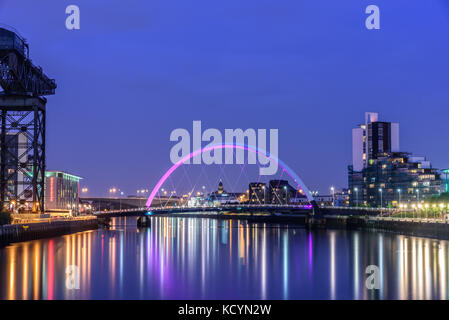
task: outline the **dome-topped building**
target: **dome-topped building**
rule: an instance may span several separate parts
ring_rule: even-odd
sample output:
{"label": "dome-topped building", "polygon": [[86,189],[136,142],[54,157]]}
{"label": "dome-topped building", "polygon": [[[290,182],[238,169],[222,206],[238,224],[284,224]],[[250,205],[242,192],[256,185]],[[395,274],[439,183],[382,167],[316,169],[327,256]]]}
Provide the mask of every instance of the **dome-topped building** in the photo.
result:
{"label": "dome-topped building", "polygon": [[217,191],[215,191],[211,192],[208,196],[208,200],[216,204],[235,203],[239,203],[238,198],[243,194],[239,193],[230,193],[224,190],[224,188],[222,180],[220,179],[218,184],[218,188]]}
{"label": "dome-topped building", "polygon": [[218,186],[218,194],[223,194],[224,191],[223,186],[222,180],[220,179]]}

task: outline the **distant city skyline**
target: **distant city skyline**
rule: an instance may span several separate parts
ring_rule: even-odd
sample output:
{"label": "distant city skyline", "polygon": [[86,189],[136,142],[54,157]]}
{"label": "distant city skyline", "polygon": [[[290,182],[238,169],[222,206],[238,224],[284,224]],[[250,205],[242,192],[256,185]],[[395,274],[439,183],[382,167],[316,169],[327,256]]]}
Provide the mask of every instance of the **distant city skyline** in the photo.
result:
{"label": "distant city skyline", "polygon": [[111,187],[119,188],[126,194],[135,194],[137,189],[151,189],[170,165],[170,132],[177,128],[191,128],[192,120],[200,120],[207,128],[250,128],[279,129],[279,157],[301,177],[310,189],[326,194],[331,186],[347,187],[347,166],[352,163],[351,129],[361,123],[365,112],[378,112],[383,120],[400,123],[400,150],[427,157],[437,169],[449,168],[449,152],[446,147],[449,133],[449,96],[447,75],[449,71],[449,43],[440,41],[449,37],[449,9],[444,0],[431,2],[421,1],[411,6],[409,1],[375,1],[381,10],[381,29],[368,31],[364,26],[366,1],[354,3],[325,0],[269,2],[231,0],[218,5],[202,0],[193,3],[156,1],[137,3],[131,6],[119,1],[75,1],[81,11],[81,30],[68,32],[64,24],[66,3],[53,1],[42,3],[30,0],[0,1],[0,22],[16,28],[28,41],[33,58],[58,84],[56,95],[47,98],[47,169],[71,172],[82,177],[81,186],[88,187],[90,195],[106,196]]}

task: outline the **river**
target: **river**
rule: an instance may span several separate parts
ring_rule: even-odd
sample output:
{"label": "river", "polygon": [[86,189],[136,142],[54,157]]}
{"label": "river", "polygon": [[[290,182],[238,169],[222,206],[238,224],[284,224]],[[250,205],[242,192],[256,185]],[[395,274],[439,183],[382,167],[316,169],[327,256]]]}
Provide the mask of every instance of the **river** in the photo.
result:
{"label": "river", "polygon": [[53,238],[13,244],[0,250],[0,299],[290,299],[447,299],[449,295],[448,241],[399,235],[391,233],[337,230],[320,230],[308,231],[303,228],[277,224],[251,223],[241,220],[220,220],[204,218],[184,218],[152,217],[152,227],[140,229],[136,228],[136,218],[113,218],[110,229],[100,229]]}

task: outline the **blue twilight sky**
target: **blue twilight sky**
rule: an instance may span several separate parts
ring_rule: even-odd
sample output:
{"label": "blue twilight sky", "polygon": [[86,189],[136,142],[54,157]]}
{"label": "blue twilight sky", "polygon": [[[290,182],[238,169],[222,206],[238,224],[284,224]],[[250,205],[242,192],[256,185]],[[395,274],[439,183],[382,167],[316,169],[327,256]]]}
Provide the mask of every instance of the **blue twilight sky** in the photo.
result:
{"label": "blue twilight sky", "polygon": [[[279,128],[279,157],[299,174],[310,188],[327,192],[330,185],[347,186],[346,167],[351,161],[351,128],[364,120],[364,111],[379,111],[381,120],[401,122],[401,150],[427,156],[436,168],[449,167],[449,0],[225,0],[145,0],[122,1],[114,0],[0,0],[0,22],[14,27],[30,42],[31,58],[58,82],[57,94],[48,98],[47,168],[67,170],[82,176],[92,195],[104,195],[110,186],[117,186],[129,194],[142,187],[151,188],[164,171],[169,168],[170,132],[177,127],[191,129],[193,120],[202,120],[204,128]],[[79,5],[81,12],[81,30],[72,32],[65,28],[65,7],[70,4]],[[381,31],[368,31],[365,27],[365,8],[371,4],[379,5],[381,12]]]}

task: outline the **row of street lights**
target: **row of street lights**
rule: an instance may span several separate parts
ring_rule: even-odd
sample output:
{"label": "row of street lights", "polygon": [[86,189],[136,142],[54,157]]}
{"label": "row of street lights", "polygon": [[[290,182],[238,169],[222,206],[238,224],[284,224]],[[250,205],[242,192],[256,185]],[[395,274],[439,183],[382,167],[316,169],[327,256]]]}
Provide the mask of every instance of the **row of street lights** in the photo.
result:
{"label": "row of street lights", "polygon": [[[415,209],[438,209],[438,208],[442,210],[446,208],[449,209],[449,204],[441,203],[437,205],[438,204],[434,204],[430,205],[429,203],[419,203],[418,205],[414,204],[411,205],[410,208]],[[400,204],[399,208],[405,209],[409,208],[408,204]]]}
{"label": "row of street lights", "polygon": [[[382,197],[383,193],[383,189],[381,188],[379,188],[380,198],[380,206],[382,209],[383,205],[383,201]],[[397,189],[398,197],[398,204],[402,203],[401,202],[401,197],[402,189]],[[416,190],[417,196],[417,201],[419,204],[419,189]]]}
{"label": "row of street lights", "polygon": [[[330,188],[330,189],[332,197],[332,205],[335,206],[335,189],[332,185]],[[353,190],[356,195],[356,207],[360,206],[359,205],[359,201],[358,192],[359,190],[356,186]],[[384,189],[380,188],[378,190],[380,194],[380,206],[382,209],[383,205],[383,190]],[[401,203],[401,195],[402,191],[401,189],[397,189],[398,197],[398,203]],[[416,190],[417,194],[417,201],[419,204],[419,189]]]}
{"label": "row of street lights", "polygon": [[[112,188],[109,188],[108,192],[110,196],[115,196],[117,193],[120,197],[124,195],[124,192],[120,190],[121,189],[114,187],[110,187]],[[141,195],[143,196],[150,193],[148,189],[140,189],[138,190],[137,191],[137,195]],[[81,193],[86,194],[87,194],[89,190],[87,187],[83,187],[82,189],[81,187]],[[164,190],[163,188],[162,190]]]}
{"label": "row of street lights", "polygon": [[[380,194],[380,206],[382,209],[383,205],[383,190],[384,189],[380,188],[378,190]],[[353,189],[356,194],[356,205],[358,208],[359,203],[358,196],[358,191],[359,191],[357,187],[356,187]],[[398,197],[398,202],[400,205],[401,201],[401,197],[402,189],[397,189]],[[420,192],[419,194],[419,189],[416,190],[417,196],[417,201],[419,204],[419,198]],[[334,189],[332,186],[331,189],[332,193],[334,190]],[[334,194],[333,197],[334,199]]]}

